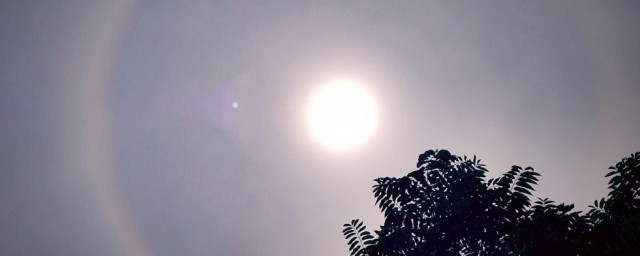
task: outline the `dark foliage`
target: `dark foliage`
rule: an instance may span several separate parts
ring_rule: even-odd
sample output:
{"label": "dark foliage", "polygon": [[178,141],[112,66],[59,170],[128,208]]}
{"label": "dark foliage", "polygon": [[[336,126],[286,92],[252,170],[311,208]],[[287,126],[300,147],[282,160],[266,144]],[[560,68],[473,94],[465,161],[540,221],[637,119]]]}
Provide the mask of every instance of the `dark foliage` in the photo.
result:
{"label": "dark foliage", "polygon": [[374,237],[367,231],[365,231],[366,226],[359,220],[352,220],[351,223],[344,224],[343,234],[348,241],[350,252],[351,250],[351,255],[360,255],[364,254],[364,250],[366,247],[374,244]]}
{"label": "dark foliage", "polygon": [[379,177],[373,187],[376,203],[385,216],[385,223],[375,233],[375,237],[366,231],[362,221],[356,220],[344,225],[343,233],[347,239],[351,255],[580,255],[632,255],[640,251],[640,151],[625,158],[612,169],[605,177],[612,177],[609,183],[611,191],[607,197],[595,202],[587,214],[573,211],[574,205],[557,204],[549,199],[539,199],[532,204],[530,198],[540,175],[530,167],[524,168],[514,166],[499,178],[485,181],[486,168],[476,157],[470,158],[453,155],[448,150],[429,150],[419,156],[416,170],[401,178]]}

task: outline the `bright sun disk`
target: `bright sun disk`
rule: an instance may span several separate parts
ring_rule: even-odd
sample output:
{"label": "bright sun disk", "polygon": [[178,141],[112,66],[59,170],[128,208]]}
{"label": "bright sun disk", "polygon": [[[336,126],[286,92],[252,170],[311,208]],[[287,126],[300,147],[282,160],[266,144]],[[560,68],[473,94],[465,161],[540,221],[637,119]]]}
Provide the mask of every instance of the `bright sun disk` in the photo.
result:
{"label": "bright sun disk", "polygon": [[346,80],[339,80],[328,84],[316,91],[311,100],[308,115],[310,128],[315,139],[329,148],[337,150],[343,150],[352,148],[361,144],[367,140],[371,135],[374,129],[376,116],[376,110],[372,99],[365,89],[354,82]]}

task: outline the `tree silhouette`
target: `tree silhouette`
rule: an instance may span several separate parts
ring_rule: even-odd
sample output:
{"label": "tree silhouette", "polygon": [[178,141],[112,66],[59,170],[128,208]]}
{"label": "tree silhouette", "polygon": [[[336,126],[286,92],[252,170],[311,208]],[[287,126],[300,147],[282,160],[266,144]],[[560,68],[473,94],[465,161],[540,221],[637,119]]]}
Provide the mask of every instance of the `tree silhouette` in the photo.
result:
{"label": "tree silhouette", "polygon": [[446,150],[428,150],[419,156],[416,170],[401,178],[379,177],[373,187],[376,203],[384,214],[385,222],[373,236],[358,218],[344,225],[343,233],[348,242],[351,255],[575,255],[631,255],[640,251],[640,151],[618,162],[605,177],[611,177],[608,197],[595,201],[589,212],[585,214],[573,210],[573,205],[558,204],[548,199],[539,199],[532,204],[530,198],[540,175],[531,168],[515,166],[498,178],[485,181],[486,168],[477,158],[459,157]]}

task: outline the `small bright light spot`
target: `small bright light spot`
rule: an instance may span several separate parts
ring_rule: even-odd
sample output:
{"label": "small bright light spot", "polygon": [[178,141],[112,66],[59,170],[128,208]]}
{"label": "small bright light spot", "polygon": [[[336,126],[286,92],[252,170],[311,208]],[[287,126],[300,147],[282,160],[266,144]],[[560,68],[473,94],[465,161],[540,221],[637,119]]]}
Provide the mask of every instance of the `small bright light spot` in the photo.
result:
{"label": "small bright light spot", "polygon": [[233,102],[232,105],[233,108],[236,109],[239,107],[239,103],[237,102]]}
{"label": "small bright light spot", "polygon": [[330,149],[341,150],[349,149],[359,145],[366,141],[372,133],[375,125],[376,117],[376,110],[372,99],[364,88],[352,81],[346,80],[339,80],[328,84],[318,90],[312,97],[309,108],[308,117],[310,128],[315,138]]}

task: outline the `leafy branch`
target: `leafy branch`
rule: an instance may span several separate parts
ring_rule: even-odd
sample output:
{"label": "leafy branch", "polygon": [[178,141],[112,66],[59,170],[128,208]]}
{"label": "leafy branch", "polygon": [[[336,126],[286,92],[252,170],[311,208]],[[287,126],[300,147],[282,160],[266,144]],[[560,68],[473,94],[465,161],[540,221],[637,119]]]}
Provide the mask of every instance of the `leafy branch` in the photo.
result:
{"label": "leafy branch", "polygon": [[349,248],[352,256],[357,256],[366,255],[366,250],[369,245],[375,244],[375,240],[373,236],[367,231],[365,231],[366,227],[363,222],[357,219],[355,219],[348,223],[343,225],[343,234],[348,241]]}
{"label": "leafy branch", "polygon": [[376,179],[373,188],[376,204],[385,215],[385,223],[375,232],[377,238],[370,234],[360,220],[354,220],[344,226],[343,234],[347,240],[352,255],[577,255],[632,255],[640,251],[640,152],[628,156],[614,166],[606,176],[611,178],[609,182],[610,191],[607,197],[596,201],[587,214],[574,210],[573,204],[558,204],[547,198],[538,200],[532,204],[530,199],[540,176],[532,167],[522,168],[515,165],[499,178],[484,180],[487,170],[478,158],[459,157],[446,150],[429,150],[418,156],[417,169],[402,177],[385,177]]}

